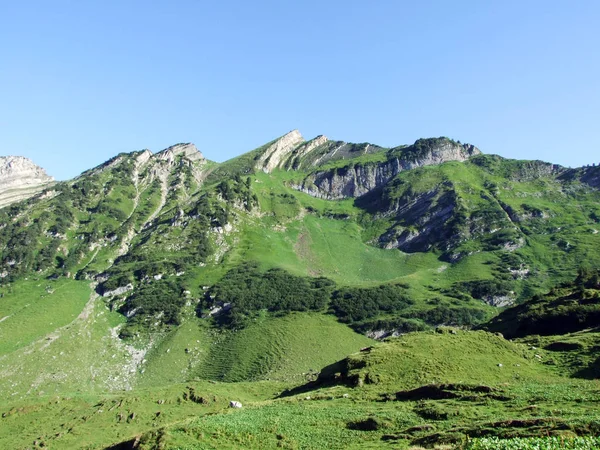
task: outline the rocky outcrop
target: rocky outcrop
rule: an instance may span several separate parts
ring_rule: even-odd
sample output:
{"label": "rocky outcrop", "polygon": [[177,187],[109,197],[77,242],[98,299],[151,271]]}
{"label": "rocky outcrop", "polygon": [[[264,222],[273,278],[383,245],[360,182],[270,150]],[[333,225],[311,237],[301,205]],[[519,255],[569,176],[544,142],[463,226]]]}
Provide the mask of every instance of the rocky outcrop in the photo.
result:
{"label": "rocky outcrop", "polygon": [[579,178],[582,182],[596,189],[600,189],[600,165],[598,166],[584,167],[576,169],[572,169],[566,172],[561,178],[567,180]]}
{"label": "rocky outcrop", "polygon": [[324,144],[329,140],[325,135],[320,135],[315,138],[307,142],[299,147],[296,152],[296,156],[300,158],[304,156],[316,148]]}
{"label": "rocky outcrop", "polygon": [[402,171],[430,165],[435,165],[450,161],[464,161],[474,155],[481,153],[476,147],[466,144],[462,145],[448,139],[441,139],[430,145],[424,145],[420,142],[430,140],[419,140],[412,146],[403,149],[391,150],[387,161],[379,163],[373,163],[355,164],[350,162],[348,166],[327,171],[316,172],[307,177],[302,183],[293,187],[315,197],[327,199],[333,199],[354,198],[362,196],[375,189],[384,185]]}
{"label": "rocky outcrop", "polygon": [[201,152],[197,149],[195,145],[190,143],[180,143],[167,148],[155,154],[154,157],[159,160],[168,161],[171,165],[178,155],[182,155],[186,158],[192,161],[197,161],[205,159]]}
{"label": "rocky outcrop", "polygon": [[493,174],[500,175],[512,181],[523,182],[536,180],[540,178],[560,176],[567,171],[564,167],[538,160],[507,160],[497,155],[482,155],[471,159],[472,163]]}
{"label": "rocky outcrop", "polygon": [[446,250],[456,244],[456,240],[460,238],[458,230],[448,223],[453,216],[457,205],[457,200],[455,192],[451,190],[441,193],[436,190],[421,194],[393,207],[387,214],[394,216],[396,224],[379,238],[379,245],[386,249],[397,248],[409,253],[427,251],[435,246],[442,250]]}
{"label": "rocky outcrop", "polygon": [[532,161],[524,161],[519,165],[519,169],[510,174],[510,179],[514,181],[524,182],[531,181],[544,177],[559,175],[566,170],[562,166],[537,160]]}
{"label": "rocky outcrop", "polygon": [[293,169],[299,168],[302,160],[306,155],[318,148],[322,146],[328,142],[328,138],[324,135],[320,135],[315,138],[302,144],[293,151],[290,156],[284,164],[288,170]]}
{"label": "rocky outcrop", "polygon": [[359,165],[315,173],[306,178],[301,184],[292,186],[296,189],[318,198],[331,199],[355,198],[363,195],[380,186],[385,184],[402,170],[398,160],[394,160],[379,164],[371,164]]}
{"label": "rocky outcrop", "polygon": [[102,295],[104,297],[111,297],[121,295],[129,291],[133,290],[133,286],[130,282],[128,285],[122,286],[110,291],[103,292]]}
{"label": "rocky outcrop", "polygon": [[298,130],[293,130],[275,141],[265,150],[259,158],[256,164],[256,168],[267,173],[271,172],[282,164],[290,155],[292,151],[305,141],[304,139]]}
{"label": "rocky outcrop", "polygon": [[46,174],[45,170],[38,166],[27,158],[18,156],[8,156],[6,157],[0,157],[0,208],[4,207],[13,203],[29,198],[43,190],[47,186],[54,182],[54,179]]}
{"label": "rocky outcrop", "polygon": [[582,181],[591,186],[595,188],[600,188],[600,168],[596,168],[596,170],[592,171],[588,171],[582,179]]}
{"label": "rocky outcrop", "polygon": [[153,155],[151,151],[147,149],[146,149],[141,152],[135,157],[136,161],[136,164],[140,167],[142,166],[150,160],[152,156]]}
{"label": "rocky outcrop", "polygon": [[502,307],[511,306],[515,303],[516,300],[512,294],[510,295],[487,296],[483,299],[488,305],[500,308]]}

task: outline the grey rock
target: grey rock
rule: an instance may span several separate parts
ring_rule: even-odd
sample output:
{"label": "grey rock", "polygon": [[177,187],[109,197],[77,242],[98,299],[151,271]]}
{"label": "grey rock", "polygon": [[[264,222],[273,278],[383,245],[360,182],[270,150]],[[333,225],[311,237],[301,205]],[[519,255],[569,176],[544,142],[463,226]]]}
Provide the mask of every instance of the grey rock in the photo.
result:
{"label": "grey rock", "polygon": [[292,186],[296,189],[315,197],[333,200],[335,199],[354,198],[360,197],[385,184],[402,171],[409,170],[424,166],[435,165],[450,161],[464,161],[473,156],[481,153],[476,147],[466,144],[462,145],[446,140],[437,146],[429,149],[417,158],[413,159],[400,153],[398,157],[393,157],[384,162],[374,164],[350,165],[344,168],[325,171],[319,171],[307,177],[301,184]]}
{"label": "grey rock", "polygon": [[54,182],[53,178],[47,175],[44,169],[38,166],[29,159],[21,156],[8,156],[4,157],[0,157],[0,208],[7,206],[11,204],[31,197],[37,194]]}
{"label": "grey rock", "polygon": [[298,130],[293,130],[278,139],[265,150],[256,163],[256,168],[265,172],[270,173],[284,162],[294,149],[304,142],[304,139]]}

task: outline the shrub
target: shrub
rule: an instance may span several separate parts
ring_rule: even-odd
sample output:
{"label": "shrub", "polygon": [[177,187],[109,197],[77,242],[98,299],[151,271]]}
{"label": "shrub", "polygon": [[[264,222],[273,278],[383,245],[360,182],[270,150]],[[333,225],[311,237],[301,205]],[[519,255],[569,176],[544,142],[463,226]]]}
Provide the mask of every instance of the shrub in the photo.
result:
{"label": "shrub", "polygon": [[326,305],[334,283],[326,278],[311,278],[294,276],[281,269],[272,269],[266,272],[261,272],[255,263],[247,263],[230,270],[221,281],[211,288],[202,307],[210,308],[218,304],[231,303],[231,308],[222,315],[221,321],[230,326],[243,326],[246,320],[262,310],[266,310],[272,313],[285,313],[295,311],[322,310]]}
{"label": "shrub", "polygon": [[352,323],[375,317],[384,313],[392,313],[401,311],[405,309],[413,303],[406,295],[406,288],[401,285],[382,285],[374,288],[345,288],[335,291],[332,296],[330,307],[330,312],[338,317],[339,320],[346,323]]}

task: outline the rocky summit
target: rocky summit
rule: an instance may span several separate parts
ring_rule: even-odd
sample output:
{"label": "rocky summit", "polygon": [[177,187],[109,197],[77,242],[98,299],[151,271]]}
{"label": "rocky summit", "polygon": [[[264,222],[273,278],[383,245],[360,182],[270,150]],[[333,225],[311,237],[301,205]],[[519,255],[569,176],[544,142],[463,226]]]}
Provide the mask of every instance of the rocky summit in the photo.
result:
{"label": "rocky summit", "polygon": [[393,147],[342,141],[321,135],[306,139],[296,129],[223,163],[207,160],[193,143],[179,143],[156,153],[146,150],[122,153],[72,179],[56,183],[27,158],[3,157],[0,169],[0,200],[11,207],[0,209],[0,448],[96,448],[100,449],[241,448],[522,448],[555,442],[563,448],[598,448],[600,332],[600,167],[568,168],[546,162],[507,159],[447,137],[426,138]]}
{"label": "rocky summit", "polygon": [[0,157],[0,208],[28,198],[39,192],[46,186],[52,183],[54,179],[46,174],[45,170],[38,166],[29,159],[21,156],[7,156],[5,157]]}

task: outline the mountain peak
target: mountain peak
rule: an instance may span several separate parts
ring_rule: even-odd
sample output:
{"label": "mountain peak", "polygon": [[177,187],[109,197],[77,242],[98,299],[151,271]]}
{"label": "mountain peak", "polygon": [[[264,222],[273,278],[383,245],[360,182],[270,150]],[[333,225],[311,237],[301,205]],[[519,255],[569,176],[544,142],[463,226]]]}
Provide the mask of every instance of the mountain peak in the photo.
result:
{"label": "mountain peak", "polygon": [[411,147],[417,151],[427,152],[427,151],[431,152],[446,153],[456,150],[462,153],[465,158],[477,155],[482,153],[478,148],[471,144],[464,143],[464,144],[449,138],[443,136],[436,138],[423,138],[417,139]]}
{"label": "mountain peak", "polygon": [[26,157],[18,156],[6,156],[0,158],[0,208],[10,204],[30,197],[41,191],[44,186],[54,181],[52,177],[48,176],[45,170]]}
{"label": "mountain peak", "polygon": [[194,144],[190,143],[178,143],[167,148],[155,154],[155,158],[162,160],[166,160],[172,162],[177,155],[182,155],[188,159],[194,161],[201,160],[205,159],[203,155],[197,148]]}
{"label": "mountain peak", "polygon": [[301,134],[296,128],[276,140],[263,152],[257,163],[256,167],[263,170],[264,172],[269,173],[280,165],[290,153],[300,145],[306,141]]}

